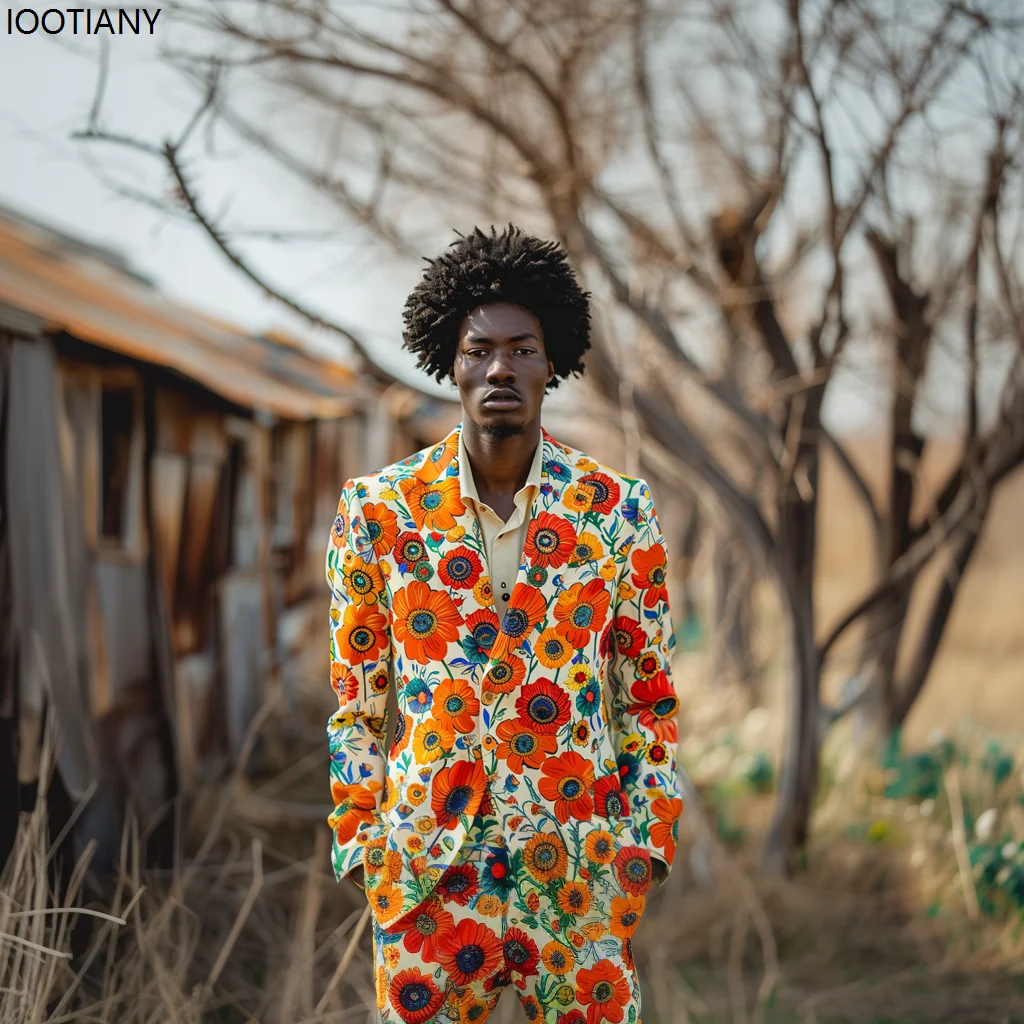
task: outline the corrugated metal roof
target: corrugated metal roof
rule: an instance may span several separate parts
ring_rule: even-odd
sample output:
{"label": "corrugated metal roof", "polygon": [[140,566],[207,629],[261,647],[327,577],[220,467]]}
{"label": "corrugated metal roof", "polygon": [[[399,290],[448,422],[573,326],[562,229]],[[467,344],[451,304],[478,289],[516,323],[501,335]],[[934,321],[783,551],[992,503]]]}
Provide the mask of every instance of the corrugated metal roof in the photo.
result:
{"label": "corrugated metal roof", "polygon": [[103,249],[92,250],[85,244],[68,245],[65,237],[25,218],[4,217],[0,210],[0,301],[39,317],[47,331],[64,331],[83,341],[150,363],[176,370],[239,405],[290,419],[329,418],[347,414],[355,405],[363,385],[352,371],[338,363],[322,362],[293,345],[249,335],[235,327],[171,301],[139,277],[112,263]]}

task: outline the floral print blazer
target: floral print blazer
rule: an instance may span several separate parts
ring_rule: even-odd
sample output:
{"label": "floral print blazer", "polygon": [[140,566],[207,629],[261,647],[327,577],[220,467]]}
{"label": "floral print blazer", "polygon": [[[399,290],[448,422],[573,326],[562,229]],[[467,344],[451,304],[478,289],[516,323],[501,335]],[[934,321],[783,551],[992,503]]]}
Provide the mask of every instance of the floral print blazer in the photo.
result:
{"label": "floral print blazer", "polygon": [[[613,844],[649,884],[651,856],[672,865],[681,808],[676,769],[678,702],[669,672],[673,639],[667,604],[665,547],[648,485],[605,468],[543,433],[542,485],[533,502],[522,561],[508,602],[496,601],[488,579],[477,519],[459,496],[458,427],[443,441],[379,472],[345,483],[327,551],[326,574],[332,589],[330,647],[332,681],[340,705],[328,724],[333,800],[333,866],[339,879],[362,864],[378,920],[384,924],[413,909],[429,896],[477,815],[497,815],[512,853],[553,835],[571,859],[591,840]],[[390,751],[383,751],[390,680],[397,689],[397,719]]]}

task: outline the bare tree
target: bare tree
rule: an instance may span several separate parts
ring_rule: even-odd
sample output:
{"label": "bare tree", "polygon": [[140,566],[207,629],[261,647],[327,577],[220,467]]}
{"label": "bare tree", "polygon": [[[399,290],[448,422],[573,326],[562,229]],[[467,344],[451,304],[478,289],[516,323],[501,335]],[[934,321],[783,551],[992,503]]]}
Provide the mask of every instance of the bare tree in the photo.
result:
{"label": "bare tree", "polygon": [[[409,0],[355,6],[329,0],[239,0],[230,4],[176,4],[172,11],[187,37],[167,58],[195,83],[203,100],[180,138],[169,143],[129,138],[105,129],[100,95],[83,138],[141,148],[165,161],[176,192],[175,210],[186,210],[238,268],[300,311],[302,299],[277,291],[244,255],[243,226],[213,216],[199,183],[197,128],[225,130],[289,172],[344,223],[382,242],[396,260],[433,249],[452,223],[512,219],[559,236],[614,324],[628,320],[637,331],[629,399],[646,435],[644,453],[679,463],[720,511],[758,569],[774,581],[789,622],[790,708],[778,803],[763,856],[766,869],[784,871],[807,838],[822,739],[828,726],[857,704],[874,709],[881,728],[901,722],[924,683],[997,485],[1024,459],[1024,296],[1021,278],[1022,21],[1010,0],[886,4],[865,0]],[[814,592],[821,451],[829,445],[875,529],[876,582],[827,630],[819,626]],[[822,416],[826,402],[851,379],[850,356],[859,352],[886,403],[889,479],[882,501]],[[946,396],[941,369],[965,394],[962,457],[922,517],[917,512],[927,407]],[[840,707],[822,707],[822,678],[837,641],[854,625],[863,630],[860,673]],[[907,608],[923,567],[939,555],[948,564],[902,677],[896,673]],[[614,332],[601,328],[588,367],[598,400],[617,407],[621,392]]]}

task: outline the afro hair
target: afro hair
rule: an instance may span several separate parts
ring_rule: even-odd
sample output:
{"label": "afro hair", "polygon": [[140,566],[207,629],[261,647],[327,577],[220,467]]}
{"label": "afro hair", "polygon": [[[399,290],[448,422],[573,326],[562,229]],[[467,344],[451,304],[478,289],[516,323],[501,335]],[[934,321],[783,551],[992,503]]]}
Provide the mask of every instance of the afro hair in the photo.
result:
{"label": "afro hair", "polygon": [[582,359],[590,344],[590,294],[582,290],[569,264],[566,252],[555,242],[539,239],[510,224],[500,235],[492,225],[489,235],[478,228],[454,241],[438,258],[430,261],[422,279],[410,295],[404,307],[403,347],[416,355],[417,365],[440,382],[453,371],[460,324],[467,315],[482,304],[502,302],[517,304],[531,310],[542,326],[547,356],[554,368],[554,377],[548,388],[555,388],[562,378],[583,373]]}

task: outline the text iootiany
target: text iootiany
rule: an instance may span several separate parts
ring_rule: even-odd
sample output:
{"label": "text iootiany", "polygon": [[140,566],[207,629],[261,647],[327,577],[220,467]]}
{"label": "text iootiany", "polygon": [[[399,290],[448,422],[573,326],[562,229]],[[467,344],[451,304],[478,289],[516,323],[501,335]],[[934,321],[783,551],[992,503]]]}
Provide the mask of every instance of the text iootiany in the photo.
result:
{"label": "text iootiany", "polygon": [[162,8],[151,11],[146,8],[89,8],[67,9],[50,8],[39,10],[32,8],[24,8],[16,11],[10,8],[7,12],[7,34],[32,35],[39,31],[52,35],[68,34],[75,35],[97,35],[103,33],[114,35],[127,35],[154,34],[155,25]]}

